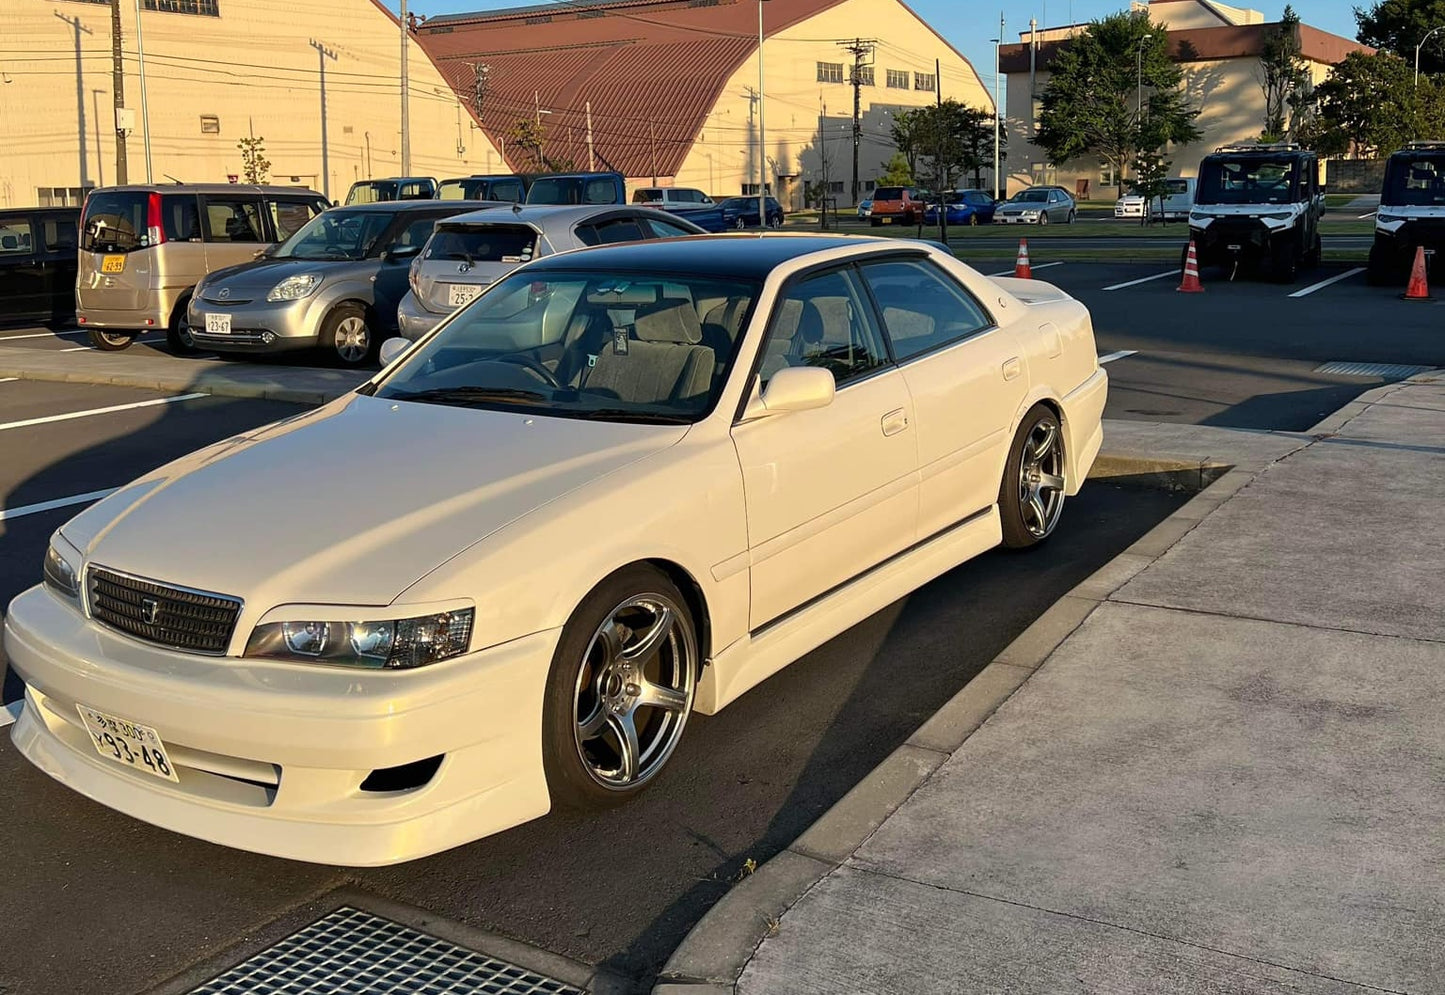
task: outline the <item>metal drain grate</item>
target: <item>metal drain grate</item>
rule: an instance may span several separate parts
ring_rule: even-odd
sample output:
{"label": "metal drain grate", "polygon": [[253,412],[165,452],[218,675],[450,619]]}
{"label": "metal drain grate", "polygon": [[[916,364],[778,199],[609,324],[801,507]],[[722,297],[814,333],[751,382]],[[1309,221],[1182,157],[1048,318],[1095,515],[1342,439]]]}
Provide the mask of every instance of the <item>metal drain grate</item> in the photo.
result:
{"label": "metal drain grate", "polygon": [[1345,376],[1351,376],[1397,380],[1404,379],[1429,371],[1434,367],[1396,364],[1381,364],[1342,362],[1337,361],[1326,363],[1315,368],[1313,372],[1318,373]]}
{"label": "metal drain grate", "polygon": [[346,905],[191,991],[189,995],[418,995],[586,995],[580,989],[459,946],[404,925]]}

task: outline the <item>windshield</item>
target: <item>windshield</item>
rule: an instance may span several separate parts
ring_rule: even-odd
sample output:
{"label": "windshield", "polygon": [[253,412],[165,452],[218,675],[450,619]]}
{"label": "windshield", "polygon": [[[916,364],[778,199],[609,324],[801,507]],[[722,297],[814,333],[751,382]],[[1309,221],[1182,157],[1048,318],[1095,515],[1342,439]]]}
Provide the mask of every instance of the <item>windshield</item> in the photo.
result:
{"label": "windshield", "polygon": [[899,187],[878,187],[873,194],[874,201],[884,201],[901,200],[903,196],[903,188]]}
{"label": "windshield", "polygon": [[1047,190],[1027,190],[1022,191],[1011,198],[1011,202],[1016,203],[1047,203],[1049,194]]}
{"label": "windshield", "polygon": [[616,186],[612,177],[549,177],[535,180],[528,194],[527,203],[539,204],[572,205],[581,204],[608,204],[616,202]]}
{"label": "windshield", "polygon": [[463,261],[471,265],[481,262],[522,263],[531,260],[536,250],[537,232],[526,225],[487,224],[470,226],[439,227],[426,246],[423,258],[428,259]]}
{"label": "windshield", "polygon": [[112,253],[123,253],[147,246],[149,242],[146,226],[148,195],[141,191],[93,192],[86,201],[79,248],[85,251]]}
{"label": "windshield", "polygon": [[1445,153],[1417,153],[1391,156],[1387,165],[1381,205],[1392,206],[1429,206],[1445,204]]}
{"label": "windshield", "polygon": [[333,209],[315,217],[278,248],[273,254],[273,258],[289,258],[315,260],[358,260],[372,254],[395,216],[387,210],[355,211]]}
{"label": "windshield", "polygon": [[354,184],[347,195],[346,205],[365,204],[387,201],[393,201],[397,199],[397,183],[388,181],[373,181]]}
{"label": "windshield", "polygon": [[1186,180],[1180,179],[1166,180],[1165,184],[1168,196],[1186,195],[1188,192],[1188,184]]}
{"label": "windshield", "polygon": [[1235,160],[1207,157],[1201,164],[1196,203],[1203,204],[1276,204],[1293,202],[1301,164],[1296,158],[1251,158]]}
{"label": "windshield", "polygon": [[[758,288],[752,283],[685,276],[639,275],[586,271],[528,274],[524,271],[506,277],[455,316],[389,377],[375,394],[384,398],[566,417],[661,424],[694,422],[711,410],[725,380]],[[718,314],[745,316],[732,321],[709,320]]]}

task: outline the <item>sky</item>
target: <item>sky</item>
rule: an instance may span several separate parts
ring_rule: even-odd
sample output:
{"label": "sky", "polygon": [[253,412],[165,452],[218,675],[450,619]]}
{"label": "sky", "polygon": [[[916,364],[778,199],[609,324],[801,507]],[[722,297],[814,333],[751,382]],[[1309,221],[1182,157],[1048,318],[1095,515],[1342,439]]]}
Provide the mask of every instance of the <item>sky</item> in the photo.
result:
{"label": "sky", "polygon": [[[1001,11],[1006,19],[1006,41],[1018,41],[1018,32],[1027,29],[1030,18],[1039,18],[1040,26],[1063,25],[1089,21],[1128,7],[1128,0],[903,0],[970,60],[988,87],[992,90],[994,57],[991,39],[996,37],[997,14]],[[1356,0],[1293,0],[1294,7],[1304,23],[1351,39],[1357,30],[1352,12]],[[526,5],[530,0],[408,0],[409,11],[428,16]],[[1268,20],[1278,20],[1286,0],[1224,0],[1234,6],[1261,10]],[[396,11],[400,0],[384,0]],[[1357,0],[1366,7],[1368,0]]]}

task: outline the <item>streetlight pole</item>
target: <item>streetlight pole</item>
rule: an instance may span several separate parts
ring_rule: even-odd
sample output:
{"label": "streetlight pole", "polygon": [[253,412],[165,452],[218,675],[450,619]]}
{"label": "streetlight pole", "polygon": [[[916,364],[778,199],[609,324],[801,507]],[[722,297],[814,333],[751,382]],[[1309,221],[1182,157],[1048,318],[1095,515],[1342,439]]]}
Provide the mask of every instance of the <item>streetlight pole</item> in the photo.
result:
{"label": "streetlight pole", "polygon": [[759,216],[759,226],[763,228],[767,226],[766,193],[766,174],[767,170],[764,115],[764,19],[763,8],[764,0],[758,0],[758,131],[759,149],[758,158],[759,180],[758,198]]}
{"label": "streetlight pole", "polygon": [[1420,53],[1425,44],[1431,36],[1445,29],[1445,24],[1432,29],[1422,38],[1420,42],[1415,48],[1414,77],[1413,88],[1418,88]]}
{"label": "streetlight pole", "polygon": [[411,158],[409,124],[409,82],[408,59],[409,37],[408,0],[400,0],[401,51],[400,55],[401,99],[401,171],[403,176],[411,176]]}
{"label": "streetlight pole", "polygon": [[994,143],[993,195],[995,200],[999,200],[1000,192],[1001,149],[1001,46],[1005,28],[1005,16],[1001,10],[999,36],[995,40],[995,89]]}
{"label": "streetlight pole", "polygon": [[135,6],[141,107],[141,117],[144,140],[144,151],[147,183],[153,183],[152,164],[151,138],[148,111],[145,55],[141,12],[142,8],[141,0],[136,0]]}

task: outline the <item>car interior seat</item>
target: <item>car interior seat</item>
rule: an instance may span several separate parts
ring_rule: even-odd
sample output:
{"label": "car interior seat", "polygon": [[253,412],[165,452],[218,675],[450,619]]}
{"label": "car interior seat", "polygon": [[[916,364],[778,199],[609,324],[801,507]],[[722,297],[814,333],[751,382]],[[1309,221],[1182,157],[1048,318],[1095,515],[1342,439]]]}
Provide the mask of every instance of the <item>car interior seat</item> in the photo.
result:
{"label": "car interior seat", "polygon": [[[702,327],[691,301],[665,298],[632,306],[606,307],[612,333],[600,349],[589,357],[588,367],[581,372],[580,389],[604,392],[624,401],[646,404],[688,400],[706,394],[712,383],[715,355],[712,349],[702,344]],[[642,296],[649,290],[656,296],[656,287],[643,287]]]}

